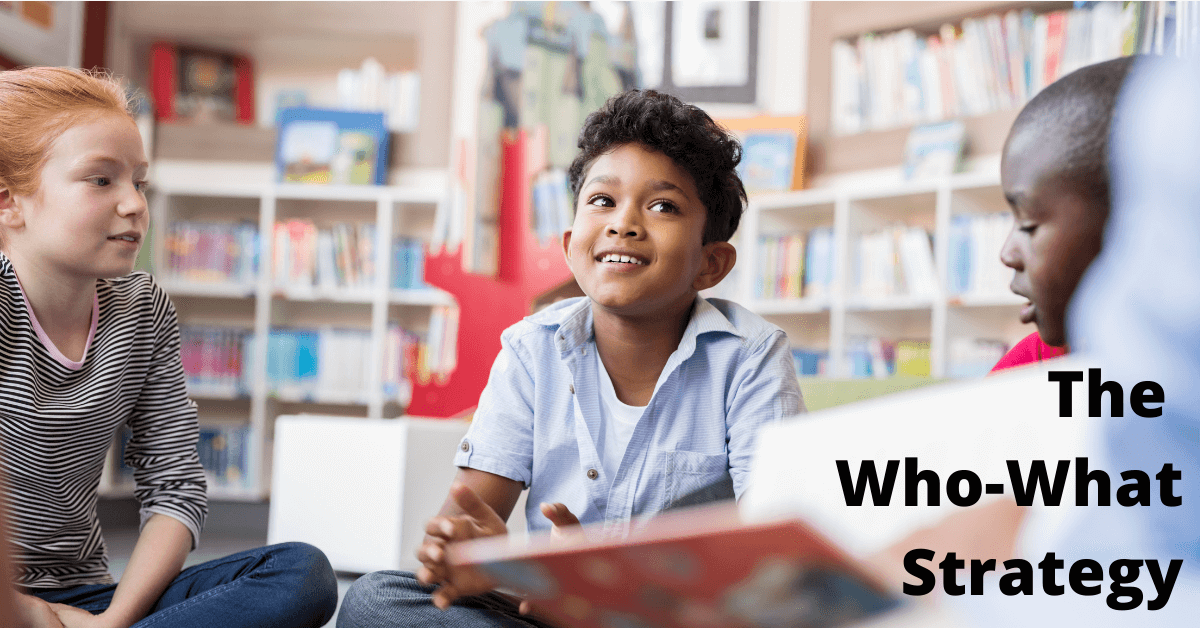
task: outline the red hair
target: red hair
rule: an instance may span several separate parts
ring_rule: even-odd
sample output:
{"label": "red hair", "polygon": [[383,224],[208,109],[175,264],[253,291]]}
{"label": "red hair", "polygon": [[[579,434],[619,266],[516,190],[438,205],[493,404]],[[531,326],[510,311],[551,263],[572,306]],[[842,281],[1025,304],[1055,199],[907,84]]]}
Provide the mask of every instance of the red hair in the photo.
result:
{"label": "red hair", "polygon": [[125,90],[111,75],[69,68],[49,67],[32,67],[18,70],[0,71],[0,188],[6,188],[10,194],[32,194],[39,186],[41,169],[47,157],[50,145],[68,128],[99,113],[120,113],[132,118]]}

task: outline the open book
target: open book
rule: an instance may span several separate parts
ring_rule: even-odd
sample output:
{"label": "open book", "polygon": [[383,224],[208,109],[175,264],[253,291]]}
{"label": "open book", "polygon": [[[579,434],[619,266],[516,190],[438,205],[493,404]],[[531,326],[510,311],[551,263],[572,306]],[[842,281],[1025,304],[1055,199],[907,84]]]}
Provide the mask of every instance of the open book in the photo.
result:
{"label": "open book", "polygon": [[582,534],[558,538],[536,536],[526,545],[516,546],[504,538],[480,540],[452,546],[451,561],[459,565],[471,565],[488,575],[502,588],[517,592],[533,603],[535,614],[560,626],[608,628],[675,627],[683,628],[750,627],[821,627],[842,625],[886,610],[899,604],[882,585],[846,555],[797,519],[744,525],[732,501],[721,504],[669,512],[647,522],[640,530],[624,538],[604,537],[600,526],[584,526]]}

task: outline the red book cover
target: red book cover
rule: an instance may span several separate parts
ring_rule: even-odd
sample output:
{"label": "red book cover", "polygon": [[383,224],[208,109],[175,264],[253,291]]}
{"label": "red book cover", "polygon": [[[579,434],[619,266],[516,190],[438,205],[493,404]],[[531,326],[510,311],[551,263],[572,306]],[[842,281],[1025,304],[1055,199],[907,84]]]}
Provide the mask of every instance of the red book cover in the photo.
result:
{"label": "red book cover", "polygon": [[625,538],[603,538],[600,526],[585,526],[581,535],[562,538],[534,537],[527,546],[514,547],[505,536],[452,545],[451,563],[473,566],[488,575],[503,589],[520,593],[533,604],[534,614],[562,627],[598,628],[615,626],[673,628],[718,628],[801,626],[812,628],[840,625],[894,608],[898,603],[873,576],[799,519],[743,525],[732,503],[674,511],[649,521],[643,529]]}
{"label": "red book cover", "polygon": [[1062,55],[1062,49],[1064,37],[1064,29],[1066,13],[1062,11],[1047,14],[1047,33],[1044,76],[1044,85],[1049,85],[1059,77]]}

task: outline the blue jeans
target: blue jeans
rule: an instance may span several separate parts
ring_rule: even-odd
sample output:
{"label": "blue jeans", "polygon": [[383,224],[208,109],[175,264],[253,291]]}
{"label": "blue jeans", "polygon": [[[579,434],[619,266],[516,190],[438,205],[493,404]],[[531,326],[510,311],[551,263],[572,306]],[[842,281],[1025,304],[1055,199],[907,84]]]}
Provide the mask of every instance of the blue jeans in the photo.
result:
{"label": "blue jeans", "polygon": [[462,598],[444,612],[433,605],[431,595],[434,588],[421,585],[412,573],[396,571],[377,571],[363,576],[354,583],[346,594],[337,621],[337,628],[403,628],[427,626],[457,627],[553,628],[548,624],[519,614],[517,605],[504,596],[494,593]]}
{"label": "blue jeans", "polygon": [[[328,560],[318,548],[302,543],[285,543],[242,552],[185,569],[173,580],[145,618],[132,628],[206,628],[217,626],[224,628],[317,628],[324,625],[333,615],[337,602],[337,586],[335,576]],[[97,614],[107,609],[111,602],[116,584],[83,585],[59,589],[29,589],[29,593],[49,602],[70,605]]]}

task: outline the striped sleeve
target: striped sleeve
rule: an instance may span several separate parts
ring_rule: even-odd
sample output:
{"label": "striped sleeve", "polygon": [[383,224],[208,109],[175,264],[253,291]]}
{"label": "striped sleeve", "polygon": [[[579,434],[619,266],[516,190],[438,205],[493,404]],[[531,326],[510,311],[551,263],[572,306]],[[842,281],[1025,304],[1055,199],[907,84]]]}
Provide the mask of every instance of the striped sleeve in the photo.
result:
{"label": "striped sleeve", "polygon": [[206,482],[197,452],[198,422],[196,404],[187,397],[186,380],[180,356],[180,339],[175,308],[161,288],[154,284],[152,303],[154,339],[146,380],[128,422],[132,436],[126,448],[125,463],[134,470],[135,494],[141,505],[141,522],[143,526],[153,514],[162,514],[177,519],[191,531],[195,549],[207,514]]}

